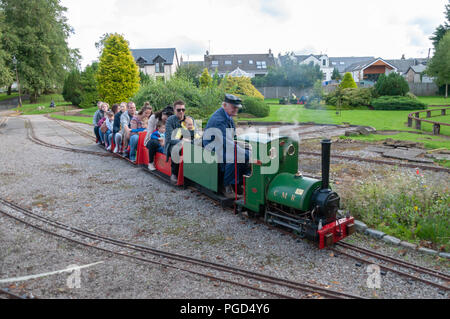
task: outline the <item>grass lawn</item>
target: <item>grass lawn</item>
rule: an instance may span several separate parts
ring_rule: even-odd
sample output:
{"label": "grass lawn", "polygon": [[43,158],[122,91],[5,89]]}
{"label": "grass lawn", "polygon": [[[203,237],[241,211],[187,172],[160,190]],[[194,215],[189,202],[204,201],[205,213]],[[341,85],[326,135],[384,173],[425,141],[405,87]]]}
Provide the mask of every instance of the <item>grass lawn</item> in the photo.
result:
{"label": "grass lawn", "polygon": [[[268,117],[262,118],[239,118],[239,120],[244,120],[270,122],[297,122],[299,123],[312,122],[324,124],[338,124],[349,123],[353,125],[357,125],[372,126],[378,130],[407,131],[421,132],[422,131],[407,127],[407,116],[413,111],[379,111],[359,109],[351,110],[343,110],[339,115],[333,110],[313,110],[307,109],[302,105],[278,105],[278,99],[265,99],[266,103],[270,105],[270,113]],[[423,143],[428,148],[445,148],[450,149],[450,141],[440,137],[402,132],[398,134],[386,135],[375,135],[356,137],[352,137],[352,139],[371,141],[383,140],[387,138],[392,138],[397,140],[412,141]],[[425,97],[430,104],[441,104],[445,99],[441,97]],[[433,117],[432,120],[438,121],[446,123],[450,123],[450,115],[442,117]],[[442,126],[441,131],[442,135],[450,136],[450,127]],[[432,125],[427,123],[423,123],[423,132],[432,132]],[[424,113],[421,117],[426,117]]]}
{"label": "grass lawn", "polygon": [[[20,114],[27,115],[44,114],[64,111],[64,107],[71,109],[71,103],[64,101],[62,95],[58,94],[54,94],[50,95],[40,96],[36,104],[23,104],[21,108],[16,108],[12,110],[17,111],[22,113]],[[49,106],[52,99],[55,103],[55,108],[50,108]],[[40,106],[42,109],[38,110]]]}
{"label": "grass lawn", "polygon": [[80,114],[93,116],[98,109],[98,107],[97,106],[93,106],[95,107],[88,108],[81,111]]}
{"label": "grass lawn", "polygon": [[10,94],[12,95],[7,95],[7,93],[1,93],[0,96],[0,101],[6,100],[9,99],[16,97],[17,97],[20,95],[16,92],[12,93]]}
{"label": "grass lawn", "polygon": [[54,118],[63,120],[67,121],[83,123],[88,124],[92,124],[92,118],[83,117],[77,116],[67,116],[55,114],[52,114],[51,117]]}
{"label": "grass lawn", "polygon": [[421,96],[417,98],[422,102],[428,105],[450,105],[450,98],[445,99],[445,97],[441,96]]}

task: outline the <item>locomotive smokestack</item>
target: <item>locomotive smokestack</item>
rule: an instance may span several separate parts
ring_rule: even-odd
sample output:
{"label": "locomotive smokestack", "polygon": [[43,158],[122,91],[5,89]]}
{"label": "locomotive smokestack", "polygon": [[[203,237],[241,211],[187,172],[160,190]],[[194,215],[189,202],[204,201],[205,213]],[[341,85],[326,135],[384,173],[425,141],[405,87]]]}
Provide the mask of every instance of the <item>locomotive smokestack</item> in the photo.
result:
{"label": "locomotive smokestack", "polygon": [[330,158],[331,140],[327,139],[325,139],[321,141],[322,147],[322,189],[329,189],[329,180],[330,162]]}

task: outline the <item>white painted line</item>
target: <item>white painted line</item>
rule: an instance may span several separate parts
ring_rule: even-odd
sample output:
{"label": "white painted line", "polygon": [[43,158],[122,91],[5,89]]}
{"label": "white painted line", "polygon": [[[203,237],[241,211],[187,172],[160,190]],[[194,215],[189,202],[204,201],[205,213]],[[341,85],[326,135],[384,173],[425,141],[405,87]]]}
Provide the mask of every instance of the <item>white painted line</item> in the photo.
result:
{"label": "white painted line", "polygon": [[40,274],[26,276],[20,277],[10,278],[4,279],[0,279],[0,284],[17,282],[21,281],[25,281],[44,277],[67,272],[71,272],[75,270],[79,270],[90,267],[100,264],[105,263],[102,261],[99,262],[82,266],[74,266],[61,270]]}

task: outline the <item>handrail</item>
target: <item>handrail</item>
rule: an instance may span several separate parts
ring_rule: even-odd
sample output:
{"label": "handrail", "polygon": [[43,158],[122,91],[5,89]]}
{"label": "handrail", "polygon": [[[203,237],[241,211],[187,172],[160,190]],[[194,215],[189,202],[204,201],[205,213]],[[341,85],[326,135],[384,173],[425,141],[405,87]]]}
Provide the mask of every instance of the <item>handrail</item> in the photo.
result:
{"label": "handrail", "polygon": [[427,118],[431,118],[431,112],[434,111],[441,111],[441,115],[439,116],[445,116],[447,111],[450,107],[449,105],[435,105],[432,107],[439,107],[444,106],[444,108],[436,109],[430,109],[422,111],[417,111],[413,112],[408,115],[408,127],[412,127],[413,120],[417,121],[416,122],[416,129],[421,130],[421,123],[424,122],[433,124],[433,134],[435,135],[439,135],[440,133],[440,127],[441,125],[446,126],[450,126],[450,124],[449,123],[445,123],[434,121],[427,120],[419,117],[420,115],[418,114],[426,112],[427,114]]}

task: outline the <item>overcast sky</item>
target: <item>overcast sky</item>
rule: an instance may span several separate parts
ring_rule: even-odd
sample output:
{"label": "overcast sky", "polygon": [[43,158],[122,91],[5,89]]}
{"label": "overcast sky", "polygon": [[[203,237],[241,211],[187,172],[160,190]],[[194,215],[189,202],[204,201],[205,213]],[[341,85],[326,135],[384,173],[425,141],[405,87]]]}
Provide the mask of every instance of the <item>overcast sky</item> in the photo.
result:
{"label": "overcast sky", "polygon": [[151,48],[176,47],[179,56],[191,61],[202,60],[206,50],[213,54],[267,53],[269,49],[275,54],[293,51],[299,54],[315,54],[326,53],[329,57],[350,56],[371,56],[389,59],[401,58],[403,53],[407,57],[426,57],[432,45],[429,39],[436,27],[445,21],[444,10],[448,0],[320,0],[190,0],[61,0],[62,5],[68,8],[66,15],[75,33],[69,38],[70,48],[79,48],[83,58],[82,67],[98,58],[98,52],[94,45],[104,33],[121,33],[129,42],[131,48]]}

